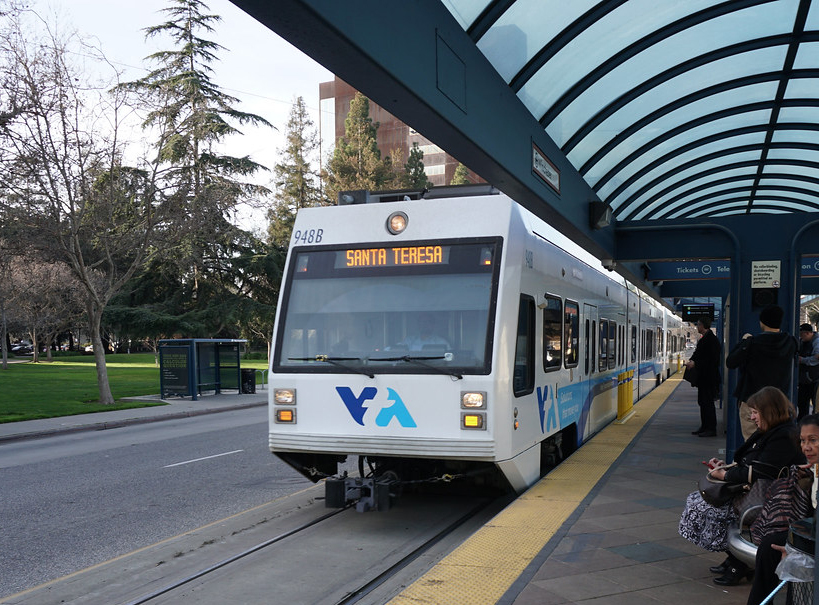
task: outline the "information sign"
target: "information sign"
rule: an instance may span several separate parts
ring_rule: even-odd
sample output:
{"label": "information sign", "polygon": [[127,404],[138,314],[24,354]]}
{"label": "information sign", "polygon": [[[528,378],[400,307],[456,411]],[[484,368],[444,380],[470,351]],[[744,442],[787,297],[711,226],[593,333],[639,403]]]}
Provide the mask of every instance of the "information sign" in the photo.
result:
{"label": "information sign", "polygon": [[752,261],[751,288],[776,288],[780,287],[781,281],[781,261],[777,260],[772,260],[768,261]]}
{"label": "information sign", "polygon": [[552,163],[540,149],[533,142],[532,149],[532,166],[533,172],[543,180],[558,193],[560,193],[560,173],[556,166]]}
{"label": "information sign", "polygon": [[161,369],[163,392],[186,395],[190,393],[189,382],[189,359],[190,347],[186,346],[164,346],[160,348],[161,358]]}

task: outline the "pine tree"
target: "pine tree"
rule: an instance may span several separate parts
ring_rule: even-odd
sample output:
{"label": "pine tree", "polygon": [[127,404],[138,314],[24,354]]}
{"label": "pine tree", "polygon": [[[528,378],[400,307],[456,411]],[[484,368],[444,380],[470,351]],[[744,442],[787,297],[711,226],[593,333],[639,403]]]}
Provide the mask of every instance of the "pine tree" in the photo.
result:
{"label": "pine tree", "polygon": [[417,142],[414,142],[410,151],[407,163],[405,165],[405,170],[407,174],[407,184],[409,188],[418,189],[430,189],[433,185],[427,178],[424,168],[423,158],[424,154]]}
{"label": "pine tree", "polygon": [[377,135],[378,123],[373,123],[369,115],[369,99],[357,92],[350,105],[350,110],[345,121],[345,136],[337,142],[333,156],[329,163],[328,186],[328,196],[333,200],[337,199],[338,191],[359,189],[377,190],[391,179],[391,162],[382,160],[377,144]]}
{"label": "pine tree", "polygon": [[200,0],[169,0],[170,6],[162,11],[168,15],[167,22],[145,29],[147,38],[166,34],[171,38],[174,48],[157,52],[147,58],[158,66],[142,79],[121,85],[124,89],[154,103],[154,109],[148,113],[143,125],[161,134],[157,155],[167,168],[165,179],[172,191],[170,202],[176,210],[176,219],[172,227],[178,237],[178,245],[173,255],[180,268],[194,277],[193,296],[197,295],[206,257],[220,254],[216,244],[223,234],[230,240],[233,229],[228,220],[229,213],[241,202],[267,193],[267,189],[243,180],[265,168],[248,157],[237,157],[220,154],[216,147],[230,135],[241,133],[232,123],[271,126],[263,117],[237,110],[238,99],[222,92],[210,78],[212,64],[223,47],[200,36],[214,33],[213,24],[220,20],[219,15],[207,14],[208,6]]}
{"label": "pine tree", "polygon": [[319,175],[312,167],[311,160],[319,150],[319,139],[313,123],[309,116],[302,97],[298,97],[294,102],[286,128],[286,145],[280,152],[282,159],[274,168],[276,193],[273,207],[268,212],[268,233],[270,242],[279,247],[287,247],[297,211],[302,208],[319,205],[323,201],[319,184]]}
{"label": "pine tree", "polygon": [[459,163],[453,175],[450,185],[459,185],[468,184],[471,182],[468,177],[468,169],[461,163]]}

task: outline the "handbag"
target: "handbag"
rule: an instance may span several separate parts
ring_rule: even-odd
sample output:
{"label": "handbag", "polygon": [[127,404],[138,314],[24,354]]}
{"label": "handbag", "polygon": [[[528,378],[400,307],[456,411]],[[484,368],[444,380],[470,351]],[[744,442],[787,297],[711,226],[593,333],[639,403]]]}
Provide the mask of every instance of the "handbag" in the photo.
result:
{"label": "handbag", "polygon": [[689,382],[693,388],[697,386],[697,375],[696,366],[695,366],[691,368],[686,367],[683,375],[683,379]]}
{"label": "handbag", "polygon": [[713,469],[700,478],[698,482],[698,490],[703,500],[707,503],[715,507],[721,507],[734,498],[737,494],[741,494],[745,489],[745,485],[732,483],[717,479],[711,476],[713,470],[725,469],[734,466],[734,464]]}
{"label": "handbag", "polygon": [[763,537],[769,534],[779,532],[787,532],[791,523],[808,516],[811,510],[811,502],[810,489],[804,485],[812,478],[812,471],[795,466],[791,466],[788,476],[773,480],[766,493],[764,504],[761,511],[752,524],[750,530],[752,540],[756,545],[760,544]]}
{"label": "handbag", "polygon": [[[760,510],[766,499],[766,493],[774,480],[763,478],[759,478],[749,486],[746,485],[747,491],[736,496],[732,504],[737,514],[748,519],[748,523],[758,516]],[[757,508],[753,513],[746,514],[749,510]]]}

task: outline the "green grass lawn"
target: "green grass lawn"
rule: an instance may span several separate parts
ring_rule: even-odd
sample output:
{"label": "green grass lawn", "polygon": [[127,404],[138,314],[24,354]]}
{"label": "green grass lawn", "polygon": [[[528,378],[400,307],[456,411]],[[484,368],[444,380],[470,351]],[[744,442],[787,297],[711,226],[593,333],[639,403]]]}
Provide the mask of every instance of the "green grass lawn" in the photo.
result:
{"label": "green grass lawn", "polygon": [[[122,397],[134,397],[158,394],[160,389],[159,370],[152,353],[110,355],[106,357],[109,382],[116,404],[111,406],[100,405],[93,355],[54,358],[54,362],[24,363],[10,363],[7,370],[0,369],[0,423],[148,406],[165,404],[146,402],[122,401]],[[266,360],[241,360],[242,368],[262,369],[267,367]]]}

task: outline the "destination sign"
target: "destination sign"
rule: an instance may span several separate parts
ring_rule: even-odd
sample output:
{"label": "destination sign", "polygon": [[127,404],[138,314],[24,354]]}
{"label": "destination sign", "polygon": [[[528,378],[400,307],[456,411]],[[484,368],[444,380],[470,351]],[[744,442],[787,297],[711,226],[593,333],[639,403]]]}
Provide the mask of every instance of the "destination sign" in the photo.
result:
{"label": "destination sign", "polygon": [[339,251],[336,258],[335,268],[358,268],[437,265],[447,264],[449,255],[449,246],[425,245],[420,246],[350,249]]}

